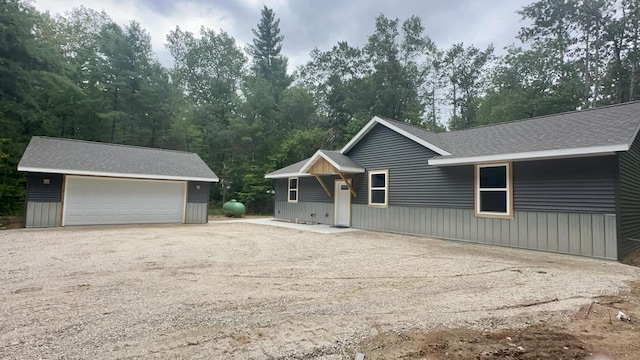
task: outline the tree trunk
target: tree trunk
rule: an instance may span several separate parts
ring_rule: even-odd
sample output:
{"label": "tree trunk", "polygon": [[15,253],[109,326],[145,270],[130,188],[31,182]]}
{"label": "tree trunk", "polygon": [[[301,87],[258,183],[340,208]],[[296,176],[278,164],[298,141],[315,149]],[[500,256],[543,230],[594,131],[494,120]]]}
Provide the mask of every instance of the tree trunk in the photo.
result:
{"label": "tree trunk", "polygon": [[639,37],[638,28],[638,9],[634,7],[633,22],[633,29],[634,33],[633,38],[633,51],[631,59],[631,63],[632,65],[631,70],[629,94],[629,101],[635,101],[635,82],[637,66],[638,56],[637,58],[638,46],[638,35]]}
{"label": "tree trunk", "polygon": [[[115,138],[116,120],[115,114],[113,114],[112,122],[111,137],[111,143],[114,143]],[[114,113],[117,109],[118,97],[118,91],[117,87],[114,87],[114,104],[113,109]]]}
{"label": "tree trunk", "polygon": [[589,38],[588,28],[585,32],[585,56],[584,81],[584,95],[583,104],[587,109],[590,105],[590,100],[589,100],[591,80],[590,77],[590,67]]}

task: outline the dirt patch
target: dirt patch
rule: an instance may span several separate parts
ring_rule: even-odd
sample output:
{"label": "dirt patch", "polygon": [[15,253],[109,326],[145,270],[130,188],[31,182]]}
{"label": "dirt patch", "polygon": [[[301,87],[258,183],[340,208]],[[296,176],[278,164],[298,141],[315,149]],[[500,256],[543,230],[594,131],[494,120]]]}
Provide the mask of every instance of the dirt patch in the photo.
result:
{"label": "dirt patch", "polygon": [[[427,332],[394,333],[382,333],[364,341],[349,351],[353,355],[359,352],[365,354],[366,359],[476,359],[481,360],[516,359],[526,360],[541,359],[592,359],[596,360],[637,359],[640,352],[640,295],[640,282],[632,282],[629,293],[616,296],[605,296],[594,299],[592,303],[584,306],[567,319],[557,320],[551,319],[523,329],[502,330],[494,332],[473,331],[468,329],[456,329]],[[619,311],[630,317],[632,321],[620,321],[616,317]]]}
{"label": "dirt patch", "polygon": [[23,217],[19,216],[6,216],[4,217],[0,217],[0,230],[18,229],[23,227]]}

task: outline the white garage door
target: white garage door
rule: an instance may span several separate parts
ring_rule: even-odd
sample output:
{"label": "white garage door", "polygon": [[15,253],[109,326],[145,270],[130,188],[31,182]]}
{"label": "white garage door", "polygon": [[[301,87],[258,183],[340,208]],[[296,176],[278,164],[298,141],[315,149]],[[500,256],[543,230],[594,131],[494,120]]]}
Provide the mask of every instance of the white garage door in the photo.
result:
{"label": "white garage door", "polygon": [[186,181],[160,181],[68,176],[67,175],[64,196],[63,225],[116,224],[155,223],[182,223],[184,219]]}

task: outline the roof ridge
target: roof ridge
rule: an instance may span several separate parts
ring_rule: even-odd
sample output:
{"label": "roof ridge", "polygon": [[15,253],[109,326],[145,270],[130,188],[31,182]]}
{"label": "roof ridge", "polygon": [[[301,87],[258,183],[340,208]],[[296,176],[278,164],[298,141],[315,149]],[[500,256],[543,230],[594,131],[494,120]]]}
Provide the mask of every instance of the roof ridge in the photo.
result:
{"label": "roof ridge", "polygon": [[437,135],[440,134],[444,134],[456,132],[461,132],[469,130],[473,130],[495,126],[505,125],[506,124],[523,122],[542,119],[545,118],[569,114],[586,112],[595,111],[609,108],[614,107],[630,105],[640,103],[640,100],[635,100],[635,101],[606,105],[594,108],[589,108],[585,109],[568,111],[526,118],[511,120],[507,120],[495,123],[480,125],[468,128],[457,130],[448,131],[440,133],[433,133]]}
{"label": "roof ridge", "polygon": [[154,150],[171,152],[180,153],[191,154],[195,154],[195,153],[187,151],[169,149],[161,148],[149,147],[133,145],[108,143],[97,141],[92,141],[86,140],[65,138],[61,138],[46,136],[31,136],[34,138],[39,138],[55,140],[64,141],[77,142],[84,143],[101,145],[119,147],[134,148],[148,150]]}

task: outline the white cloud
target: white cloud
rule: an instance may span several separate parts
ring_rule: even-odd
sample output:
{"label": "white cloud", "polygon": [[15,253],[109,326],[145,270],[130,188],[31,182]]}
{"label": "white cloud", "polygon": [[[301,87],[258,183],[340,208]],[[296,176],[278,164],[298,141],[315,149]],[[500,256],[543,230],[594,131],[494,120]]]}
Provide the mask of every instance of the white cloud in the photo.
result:
{"label": "white cloud", "polygon": [[227,11],[210,4],[187,1],[181,2],[176,6],[174,11],[162,13],[149,7],[138,1],[123,1],[119,0],[113,1],[87,0],[52,0],[44,1],[40,0],[35,2],[36,8],[41,11],[48,11],[52,14],[62,14],[82,5],[97,11],[105,11],[117,24],[126,25],[132,20],[138,21],[150,34],[153,47],[160,61],[166,66],[171,66],[172,60],[164,46],[167,34],[178,26],[184,31],[190,31],[198,35],[201,25],[218,31],[222,29],[233,35],[236,28],[236,21]]}

